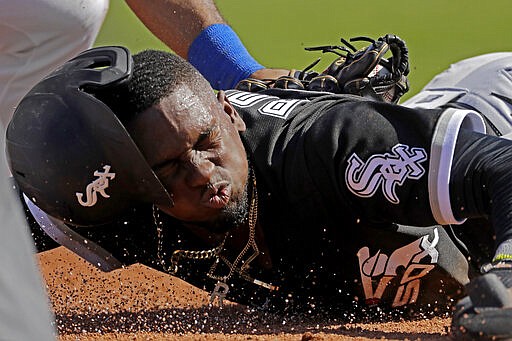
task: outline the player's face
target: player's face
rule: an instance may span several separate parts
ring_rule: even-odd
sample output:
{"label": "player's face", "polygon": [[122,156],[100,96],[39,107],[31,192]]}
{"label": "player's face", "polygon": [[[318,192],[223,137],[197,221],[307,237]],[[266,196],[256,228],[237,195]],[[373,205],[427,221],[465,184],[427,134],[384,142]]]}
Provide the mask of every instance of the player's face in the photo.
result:
{"label": "player's face", "polygon": [[245,217],[247,202],[246,188],[248,171],[248,165],[245,151],[238,132],[245,129],[245,125],[231,105],[225,101],[224,93],[220,91],[218,101],[211,93],[200,98],[188,87],[182,86],[158,104],[139,115],[128,127],[132,136],[161,182],[172,195],[174,202],[174,207],[159,207],[164,212],[183,221],[203,224],[212,229],[221,230],[228,229],[240,223]]}

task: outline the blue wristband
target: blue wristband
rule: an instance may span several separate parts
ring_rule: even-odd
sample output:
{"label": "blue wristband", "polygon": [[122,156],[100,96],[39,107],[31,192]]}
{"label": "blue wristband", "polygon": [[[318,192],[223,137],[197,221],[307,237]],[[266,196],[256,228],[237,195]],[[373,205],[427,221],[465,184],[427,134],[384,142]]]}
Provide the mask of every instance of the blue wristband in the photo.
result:
{"label": "blue wristband", "polygon": [[188,61],[209,81],[213,88],[219,90],[232,89],[239,81],[248,77],[256,71],[264,68],[248,52],[235,32],[227,24],[214,24],[204,29],[195,39],[189,48],[188,55]]}

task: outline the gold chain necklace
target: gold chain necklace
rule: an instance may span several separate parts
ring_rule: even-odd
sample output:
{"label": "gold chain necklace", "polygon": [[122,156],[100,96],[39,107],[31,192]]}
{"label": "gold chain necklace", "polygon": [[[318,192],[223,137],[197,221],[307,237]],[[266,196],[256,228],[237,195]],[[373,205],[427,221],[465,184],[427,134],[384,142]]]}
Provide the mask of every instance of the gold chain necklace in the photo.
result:
{"label": "gold chain necklace", "polygon": [[[157,232],[157,257],[163,269],[174,276],[178,270],[179,259],[204,260],[215,259],[207,274],[208,277],[217,280],[215,288],[211,295],[210,302],[211,304],[217,296],[219,300],[219,305],[222,306],[222,302],[229,289],[226,283],[232,276],[236,272],[244,279],[255,284],[266,288],[270,290],[278,290],[278,287],[253,278],[248,275],[247,271],[251,262],[260,254],[255,238],[256,225],[258,210],[258,200],[256,182],[254,171],[251,166],[250,170],[251,190],[251,200],[248,217],[249,234],[247,242],[232,264],[222,253],[229,232],[225,234],[223,241],[216,247],[206,250],[183,250],[179,249],[174,251],[170,259],[171,265],[167,266],[163,252],[163,223],[159,218],[158,208],[153,204],[153,218]],[[214,274],[220,261],[224,262],[228,266],[229,270],[228,274],[222,276]],[[240,266],[239,264],[245,255],[252,248],[253,252]]]}
{"label": "gold chain necklace", "polygon": [[175,276],[179,269],[178,265],[180,259],[206,260],[213,259],[216,255],[222,251],[227,235],[227,233],[220,245],[214,248],[206,250],[185,250],[179,249],[174,251],[170,258],[171,265],[167,266],[165,259],[166,255],[163,251],[163,222],[159,218],[159,209],[153,204],[153,220],[156,227],[157,235],[157,258],[164,271]]}

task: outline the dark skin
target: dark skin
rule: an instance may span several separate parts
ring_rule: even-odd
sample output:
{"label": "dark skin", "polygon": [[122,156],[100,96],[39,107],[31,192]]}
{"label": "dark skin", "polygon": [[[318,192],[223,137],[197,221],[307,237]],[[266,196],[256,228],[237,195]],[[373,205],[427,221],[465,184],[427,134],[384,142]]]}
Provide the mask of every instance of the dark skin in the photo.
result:
{"label": "dark skin", "polygon": [[165,213],[185,222],[207,224],[216,221],[228,207],[246,200],[243,196],[247,182],[248,166],[246,153],[238,132],[245,130],[245,124],[231,105],[226,99],[224,92],[219,92],[216,99],[213,93],[197,94],[186,85],[180,85],[173,93],[164,98],[157,104],[138,115],[127,127],[131,135],[151,167],[173,198],[174,207],[158,207]]}
{"label": "dark skin", "polygon": [[[184,222],[186,227],[196,235],[212,245],[218,245],[224,238],[224,231],[213,231],[207,227],[217,220],[227,205],[238,205],[247,200],[242,194],[247,185],[248,173],[247,156],[239,134],[246,129],[245,124],[236,111],[228,101],[223,91],[218,91],[216,99],[213,92],[205,91],[200,96],[187,86],[183,85],[152,107],[137,116],[127,127],[137,145],[160,180],[174,199],[174,207],[158,207],[161,211]],[[226,257],[236,257],[247,241],[247,237],[249,232],[247,222],[229,228],[231,232],[226,240]],[[271,262],[261,227],[256,225],[256,239],[261,252],[256,261],[262,268],[271,268]],[[229,198],[223,198],[223,192],[229,193]],[[205,198],[214,198],[213,203]]]}

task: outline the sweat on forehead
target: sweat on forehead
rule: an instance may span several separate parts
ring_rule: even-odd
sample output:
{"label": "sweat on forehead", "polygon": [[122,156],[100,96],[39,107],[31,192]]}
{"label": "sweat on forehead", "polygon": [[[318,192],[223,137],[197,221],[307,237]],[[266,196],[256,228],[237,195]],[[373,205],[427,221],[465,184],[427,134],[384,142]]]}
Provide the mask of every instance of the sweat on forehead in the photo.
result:
{"label": "sweat on forehead", "polygon": [[197,93],[192,87],[187,84],[181,84],[176,87],[169,95],[165,97],[157,104],[159,108],[164,109],[167,114],[175,116],[176,119],[188,119],[189,117],[195,121],[202,124],[208,124],[212,119],[212,111],[214,107],[220,105],[212,93]]}

